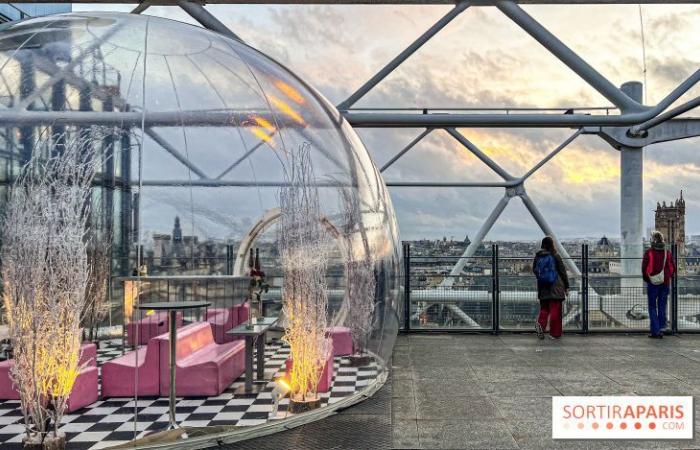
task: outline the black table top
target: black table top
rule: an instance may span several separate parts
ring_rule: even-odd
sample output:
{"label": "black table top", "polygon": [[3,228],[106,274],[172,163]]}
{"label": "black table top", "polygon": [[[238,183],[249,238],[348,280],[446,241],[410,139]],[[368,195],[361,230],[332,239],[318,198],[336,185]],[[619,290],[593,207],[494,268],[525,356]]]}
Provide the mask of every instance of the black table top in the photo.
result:
{"label": "black table top", "polygon": [[279,319],[278,317],[263,317],[262,320],[252,323],[252,327],[248,329],[248,325],[247,321],[243,323],[238,325],[230,330],[226,332],[227,334],[243,336],[255,336],[260,335],[264,333],[270,328],[276,324]]}
{"label": "black table top", "polygon": [[212,304],[210,302],[202,301],[187,301],[185,302],[164,302],[142,303],[137,305],[136,308],[142,310],[175,310],[194,309],[199,308],[208,307]]}

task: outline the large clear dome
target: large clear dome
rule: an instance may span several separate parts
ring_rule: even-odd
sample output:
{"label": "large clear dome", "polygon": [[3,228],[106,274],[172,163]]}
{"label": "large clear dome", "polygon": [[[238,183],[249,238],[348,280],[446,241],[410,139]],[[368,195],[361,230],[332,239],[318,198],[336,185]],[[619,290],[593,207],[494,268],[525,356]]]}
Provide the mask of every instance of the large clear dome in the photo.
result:
{"label": "large clear dome", "polygon": [[[325,231],[336,242],[328,263],[329,321],[338,319],[348,292],[347,255],[370,253],[376,285],[369,349],[386,361],[397,333],[400,261],[395,216],[386,187],[360,139],[334,107],[290,71],[246,44],[198,27],[155,17],[112,13],[72,13],[7,24],[0,29],[0,91],[4,193],[37,144],[55,149],[64,135],[84,133],[102,153],[104,161],[95,191],[94,224],[112,232],[112,276],[130,276],[140,261],[150,275],[240,275],[248,269],[248,251],[256,247],[271,287],[269,295],[274,299],[282,285],[282,272],[275,244],[280,192],[288,179],[289,160],[301,147],[309,150]],[[348,201],[358,207],[359,220],[349,224]],[[113,306],[121,300],[118,284],[113,282]]]}

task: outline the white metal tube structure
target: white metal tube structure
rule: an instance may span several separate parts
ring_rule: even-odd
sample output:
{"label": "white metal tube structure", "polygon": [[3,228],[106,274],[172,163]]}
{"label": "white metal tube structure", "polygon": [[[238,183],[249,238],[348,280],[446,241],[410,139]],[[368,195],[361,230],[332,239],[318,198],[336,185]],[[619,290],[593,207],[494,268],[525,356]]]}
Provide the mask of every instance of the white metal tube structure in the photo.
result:
{"label": "white metal tube structure", "polygon": [[[643,239],[643,147],[632,147],[620,146],[620,207],[621,259],[622,287],[640,286],[640,280],[626,277],[640,274]],[[634,81],[622,84],[623,91],[633,99],[641,99],[643,91],[642,83]]]}
{"label": "white metal tube structure", "polygon": [[385,164],[381,167],[380,172],[384,172],[386,170],[396,161],[412,148],[425,137],[433,131],[429,128],[425,130],[415,138],[406,146],[398,153],[393,157]]}
{"label": "white metal tube structure", "polygon": [[484,153],[470,141],[455,129],[453,128],[446,128],[445,130],[480,160],[495,172],[502,178],[507,181],[511,181],[515,179],[504,169]]}
{"label": "white metal tube structure", "polygon": [[564,247],[560,243],[553,231],[540,212],[530,197],[524,192],[520,194],[521,200],[532,216],[544,234],[553,238],[559,254],[562,256],[564,264],[566,265],[568,270],[577,276],[582,274]]}
{"label": "white metal tube structure", "polygon": [[416,51],[420,48],[436,34],[466,9],[469,5],[465,0],[456,4],[454,8],[451,10],[430,28],[409,46],[391,61],[344,101],[338,105],[338,109],[343,110],[347,109],[353,105],[376,85],[380,82]]}
{"label": "white metal tube structure", "polygon": [[627,96],[618,88],[598,72],[550,32],[529,15],[513,1],[496,1],[497,8],[523,29],[561,61],[569,67],[595,89],[624,112],[633,111],[640,111],[645,108],[638,102]]}
{"label": "white metal tube structure", "polygon": [[243,42],[241,38],[238,36],[204,8],[202,4],[187,0],[180,0],[176,3],[193,18],[206,28]]}
{"label": "white metal tube structure", "polygon": [[489,216],[478,231],[460,259],[457,262],[450,272],[449,276],[444,278],[440,285],[446,287],[451,287],[454,282],[454,278],[460,274],[466,265],[469,258],[473,256],[476,251],[481,245],[483,240],[500,216],[508,204],[511,197],[506,193],[499,201],[494,208]]}

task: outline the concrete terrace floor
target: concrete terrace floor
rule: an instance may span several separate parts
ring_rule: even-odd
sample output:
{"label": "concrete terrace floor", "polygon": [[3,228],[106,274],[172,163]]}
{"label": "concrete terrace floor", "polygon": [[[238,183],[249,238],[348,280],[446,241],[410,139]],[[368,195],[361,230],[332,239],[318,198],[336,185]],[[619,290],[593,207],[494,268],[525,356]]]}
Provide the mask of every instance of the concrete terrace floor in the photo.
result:
{"label": "concrete terrace floor", "polygon": [[399,336],[394,350],[391,376],[386,384],[375,396],[326,419],[283,432],[226,446],[229,450],[326,449],[364,449],[417,448],[480,449],[700,449],[700,423],[696,406],[694,441],[552,441],[551,436],[551,396],[556,395],[693,395],[695,406],[700,402],[700,334],[652,340],[643,335],[565,335],[561,341],[539,340],[533,335],[516,334],[488,335],[442,335],[410,334]]}
{"label": "concrete terrace floor", "polygon": [[[540,341],[533,335],[437,335],[411,334],[399,336],[393,358],[391,414],[392,413],[393,448],[466,448],[493,449],[588,448],[593,449],[616,448],[700,448],[700,433],[695,432],[693,441],[552,441],[551,436],[551,397],[555,395],[694,395],[694,406],[700,401],[700,334],[652,340],[643,335],[569,335],[558,341],[547,339]],[[696,406],[695,430],[700,424]]]}

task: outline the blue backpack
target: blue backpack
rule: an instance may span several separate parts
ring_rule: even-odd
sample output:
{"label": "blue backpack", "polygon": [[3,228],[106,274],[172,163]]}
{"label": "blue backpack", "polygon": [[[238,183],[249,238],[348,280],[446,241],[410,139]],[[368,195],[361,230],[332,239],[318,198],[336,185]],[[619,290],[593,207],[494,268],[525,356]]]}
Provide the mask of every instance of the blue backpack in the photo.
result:
{"label": "blue backpack", "polygon": [[546,254],[537,258],[535,266],[535,274],[538,282],[548,286],[553,284],[556,282],[558,275],[556,269],[554,257],[550,254]]}

